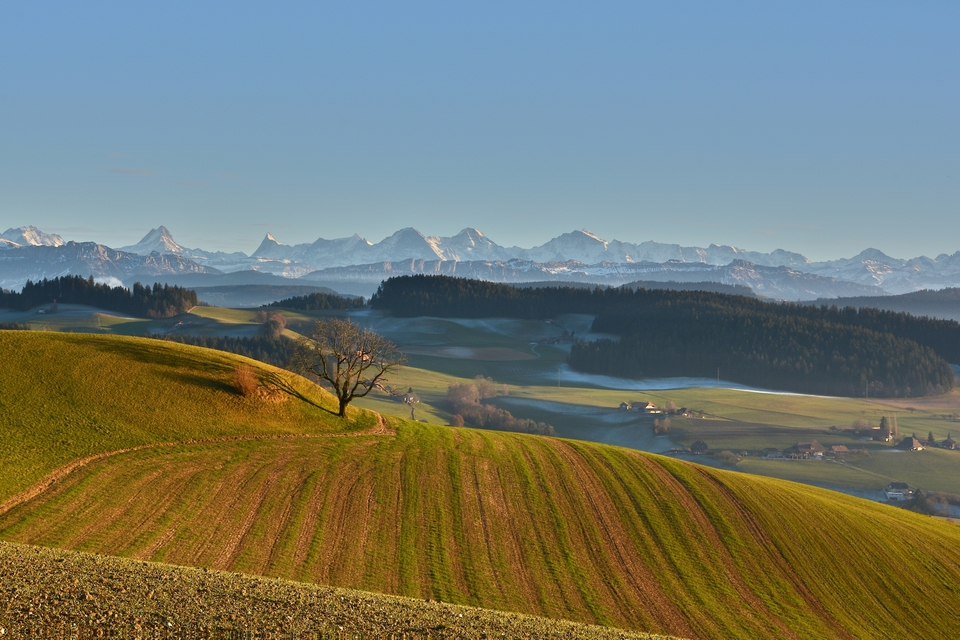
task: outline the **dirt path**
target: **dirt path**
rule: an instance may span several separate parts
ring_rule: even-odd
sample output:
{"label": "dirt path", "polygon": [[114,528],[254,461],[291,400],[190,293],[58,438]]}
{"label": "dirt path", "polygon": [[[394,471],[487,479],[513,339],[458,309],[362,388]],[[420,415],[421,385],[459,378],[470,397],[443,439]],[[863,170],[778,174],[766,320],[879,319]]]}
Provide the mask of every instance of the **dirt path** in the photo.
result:
{"label": "dirt path", "polygon": [[102,459],[127,453],[156,448],[173,447],[185,445],[248,441],[342,437],[355,437],[375,435],[395,436],[396,431],[381,414],[376,413],[377,425],[361,431],[324,434],[259,434],[206,438],[160,443],[153,443],[99,453],[77,459],[52,471],[37,483],[10,497],[0,503],[0,516],[14,508],[39,496],[77,470]]}

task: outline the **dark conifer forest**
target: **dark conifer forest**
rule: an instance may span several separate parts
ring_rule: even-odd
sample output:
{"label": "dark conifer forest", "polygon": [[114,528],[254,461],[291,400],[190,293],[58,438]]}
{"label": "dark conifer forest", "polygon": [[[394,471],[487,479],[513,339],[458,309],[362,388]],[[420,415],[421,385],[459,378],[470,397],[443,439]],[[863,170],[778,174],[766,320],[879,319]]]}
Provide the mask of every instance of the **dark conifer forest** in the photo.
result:
{"label": "dark conifer forest", "polygon": [[167,318],[184,313],[199,304],[195,291],[177,286],[156,283],[151,287],[135,283],[132,290],[95,283],[92,277],[86,279],[80,276],[62,276],[51,280],[45,279],[37,282],[27,281],[21,292],[0,292],[0,308],[26,311],[41,305],[56,303],[87,305],[136,317],[151,318]]}
{"label": "dark conifer forest", "polygon": [[308,295],[296,296],[277,301],[266,306],[270,307],[312,311],[313,310],[340,310],[360,308],[366,304],[363,297],[352,298],[319,292],[315,292]]}
{"label": "dark conifer forest", "polygon": [[522,289],[502,284],[438,276],[404,276],[385,281],[371,300],[372,307],[387,310],[397,316],[549,318],[566,313],[594,313],[593,332],[611,334],[614,338],[575,343],[569,358],[570,367],[583,372],[630,377],[715,377],[719,368],[723,378],[754,386],[825,395],[907,397],[949,392],[956,380],[948,362],[960,362],[960,323],[872,309],[768,302],[748,297],[709,292],[638,289],[550,287]]}

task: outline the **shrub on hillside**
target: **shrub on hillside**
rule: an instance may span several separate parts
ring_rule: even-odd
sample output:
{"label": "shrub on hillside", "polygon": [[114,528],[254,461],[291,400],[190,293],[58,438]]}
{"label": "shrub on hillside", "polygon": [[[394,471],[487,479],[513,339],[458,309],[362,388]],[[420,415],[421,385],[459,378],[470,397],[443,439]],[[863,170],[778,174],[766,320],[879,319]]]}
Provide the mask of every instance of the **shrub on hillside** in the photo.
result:
{"label": "shrub on hillside", "polygon": [[234,370],[233,380],[234,386],[237,392],[242,396],[247,397],[255,394],[260,385],[252,368],[246,365],[240,365]]}

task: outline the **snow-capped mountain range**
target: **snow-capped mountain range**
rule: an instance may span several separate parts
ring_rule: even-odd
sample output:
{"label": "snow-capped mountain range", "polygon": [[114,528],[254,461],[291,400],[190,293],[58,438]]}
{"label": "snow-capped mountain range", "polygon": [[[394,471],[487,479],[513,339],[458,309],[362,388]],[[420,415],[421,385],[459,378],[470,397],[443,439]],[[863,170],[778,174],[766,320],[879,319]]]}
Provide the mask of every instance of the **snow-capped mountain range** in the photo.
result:
{"label": "snow-capped mountain range", "polygon": [[646,241],[638,244],[600,238],[586,230],[565,233],[542,245],[528,249],[498,245],[477,229],[467,228],[452,237],[425,236],[414,228],[404,228],[375,244],[358,235],[286,246],[268,233],[253,254],[216,252],[187,248],[177,243],[166,227],[153,228],[139,243],[114,250],[96,243],[74,243],[30,226],[7,230],[0,235],[0,287],[17,288],[27,280],[72,273],[115,278],[131,283],[134,277],[145,279],[191,274],[234,274],[233,281],[249,270],[312,282],[349,282],[375,285],[388,276],[410,273],[440,273],[508,282],[551,280],[622,284],[638,280],[694,282],[706,281],[748,285],[760,295],[788,299],[895,294],[918,290],[960,286],[960,253],[906,260],[894,258],[870,248],[851,258],[813,263],[802,255],[780,249],[766,254],[713,244],[705,248]]}

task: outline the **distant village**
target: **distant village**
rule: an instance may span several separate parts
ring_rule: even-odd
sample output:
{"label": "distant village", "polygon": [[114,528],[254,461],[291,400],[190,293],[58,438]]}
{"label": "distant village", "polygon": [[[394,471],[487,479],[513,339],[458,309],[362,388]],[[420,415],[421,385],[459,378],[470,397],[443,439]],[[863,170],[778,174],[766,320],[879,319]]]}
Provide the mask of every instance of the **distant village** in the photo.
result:
{"label": "distant village", "polygon": [[[688,447],[677,447],[670,449],[670,454],[686,453],[696,455],[714,455],[722,459],[738,459],[743,456],[754,455],[759,458],[785,460],[832,460],[841,462],[848,456],[870,456],[865,447],[850,447],[840,444],[824,445],[816,440],[802,441],[784,449],[769,447],[757,452],[740,451],[739,455],[729,451],[711,450],[704,440],[698,439]],[[895,418],[891,422],[884,417],[877,426],[872,426],[863,421],[853,424],[849,429],[863,441],[892,442],[898,439],[899,433]],[[899,451],[916,452],[929,448],[960,450],[960,444],[949,435],[944,440],[936,440],[931,432],[925,440],[918,439],[917,434],[901,438],[892,448]],[[703,413],[685,408],[676,408],[671,401],[664,407],[660,407],[649,401],[620,402],[619,408],[623,411],[641,412],[648,415],[671,415],[683,417],[692,417]],[[889,502],[907,502],[913,500],[920,492],[903,482],[890,482],[883,492]],[[654,434],[667,434],[660,420],[655,420]],[[840,431],[835,425],[829,430]]]}

